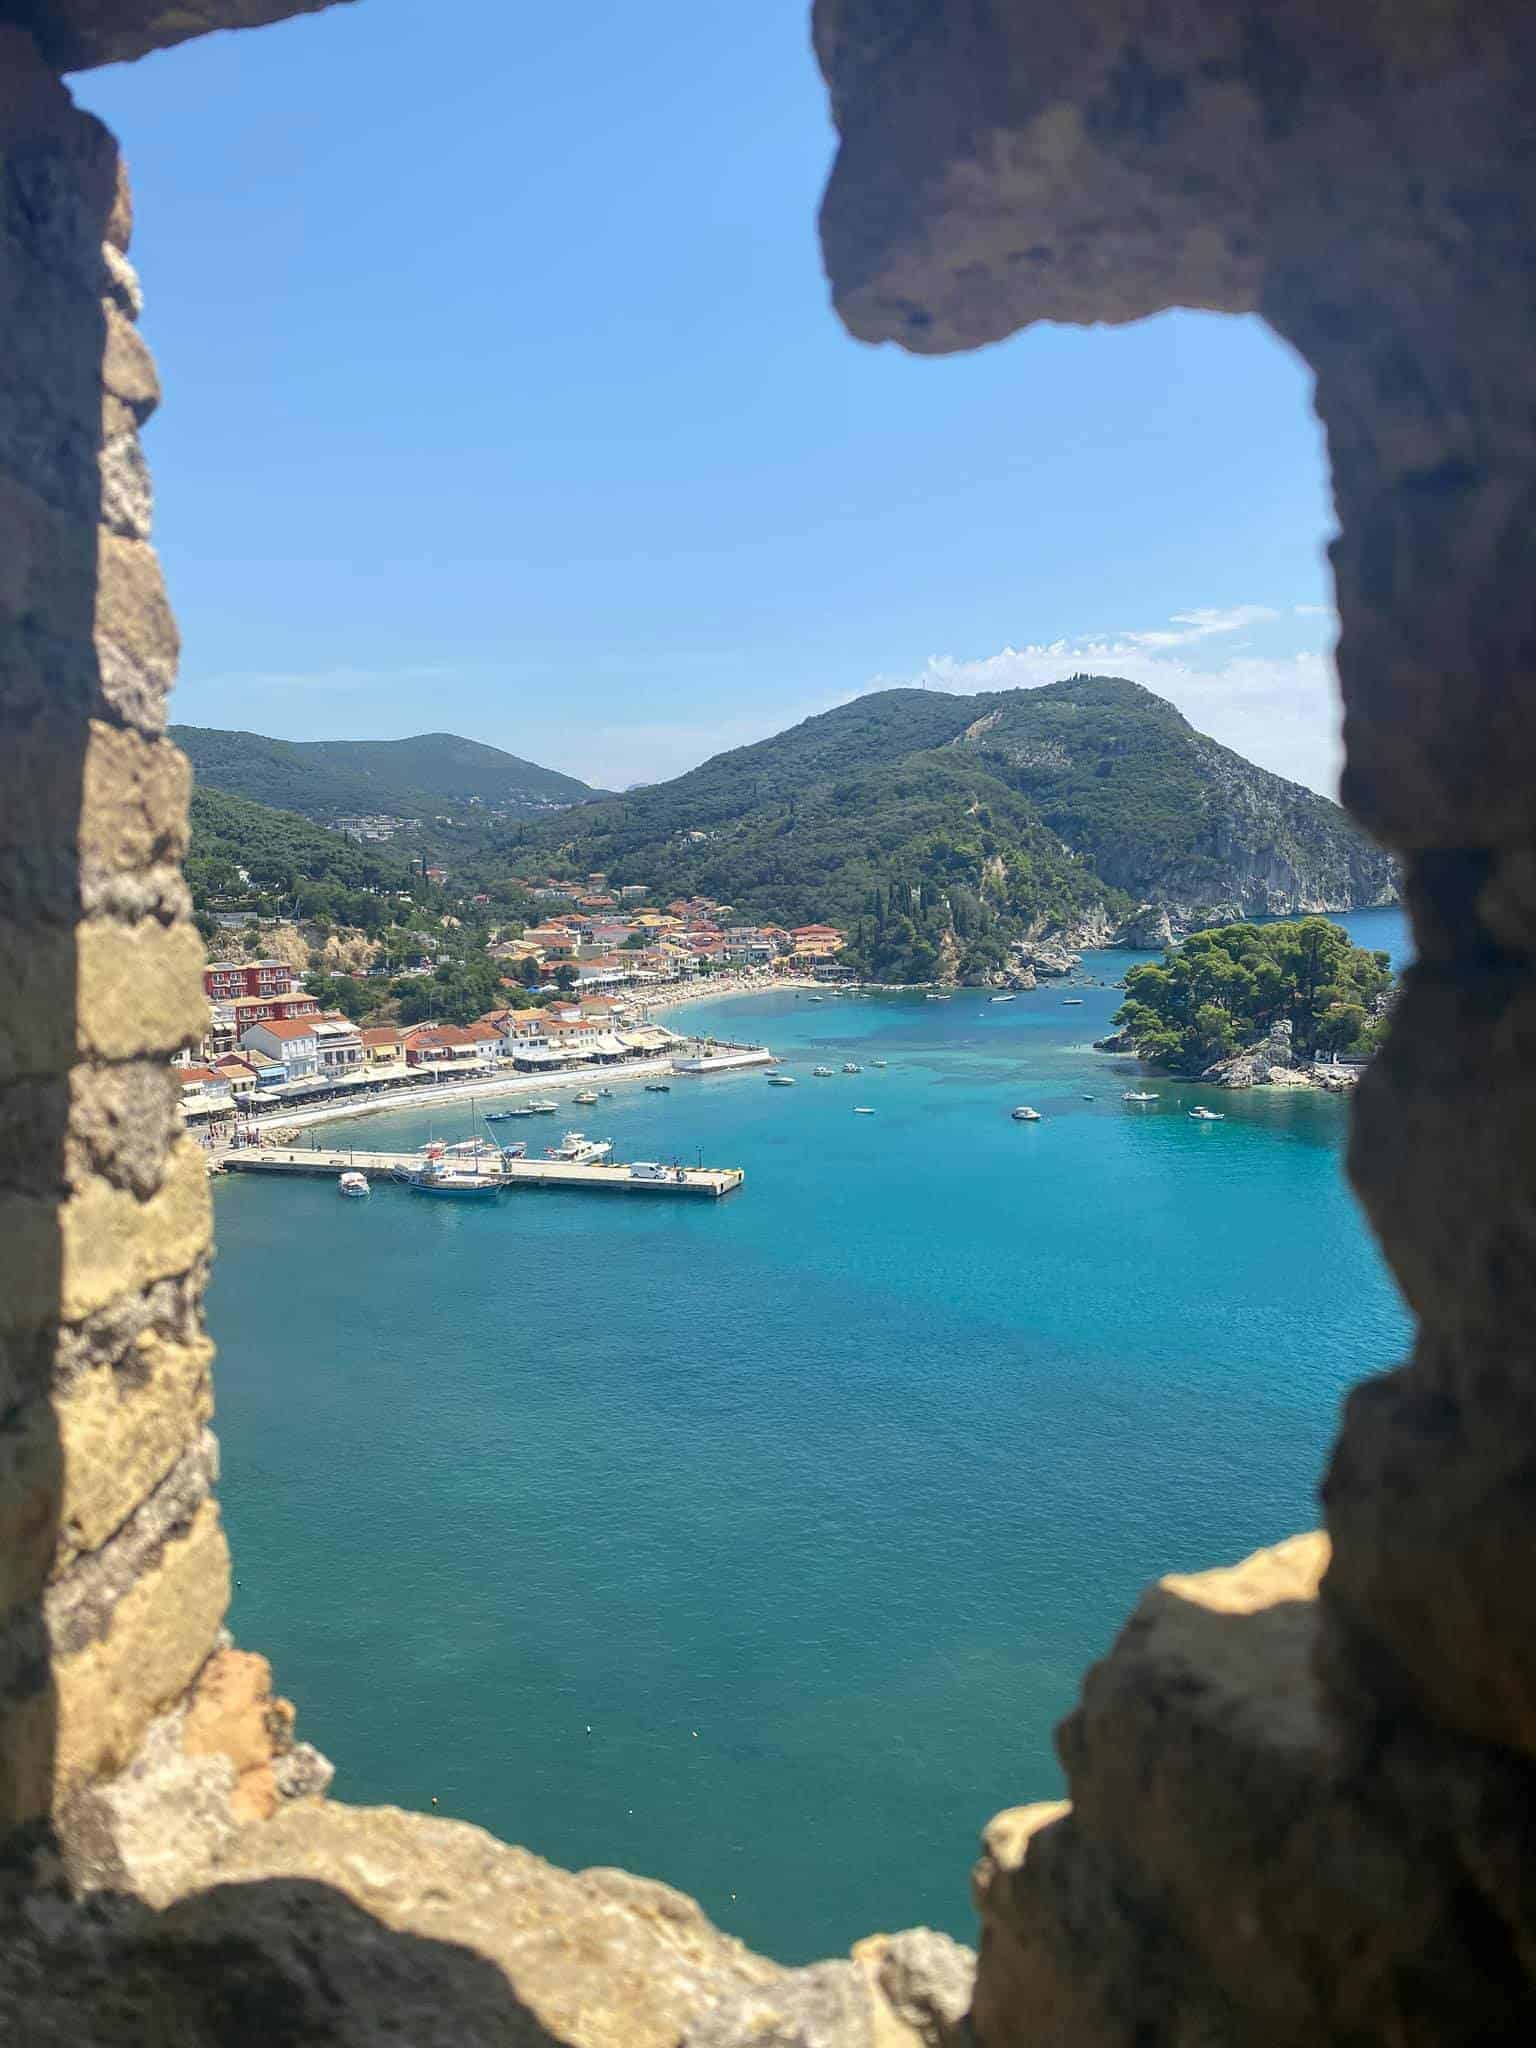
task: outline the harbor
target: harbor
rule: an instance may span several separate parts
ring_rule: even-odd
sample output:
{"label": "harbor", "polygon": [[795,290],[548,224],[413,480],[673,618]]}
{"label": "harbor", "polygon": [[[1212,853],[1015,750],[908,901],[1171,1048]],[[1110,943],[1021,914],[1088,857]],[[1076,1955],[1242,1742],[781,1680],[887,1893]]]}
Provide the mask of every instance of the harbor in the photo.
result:
{"label": "harbor", "polygon": [[[745,1178],[742,1168],[689,1167],[651,1162],[620,1164],[548,1158],[501,1160],[483,1176],[506,1190],[539,1187],[691,1196],[718,1199],[741,1187]],[[402,1183],[407,1187],[427,1170],[427,1151],[395,1152],[264,1146],[230,1151],[220,1160],[221,1171],[278,1177],[293,1176],[339,1178],[344,1173],[363,1173],[372,1188]]]}

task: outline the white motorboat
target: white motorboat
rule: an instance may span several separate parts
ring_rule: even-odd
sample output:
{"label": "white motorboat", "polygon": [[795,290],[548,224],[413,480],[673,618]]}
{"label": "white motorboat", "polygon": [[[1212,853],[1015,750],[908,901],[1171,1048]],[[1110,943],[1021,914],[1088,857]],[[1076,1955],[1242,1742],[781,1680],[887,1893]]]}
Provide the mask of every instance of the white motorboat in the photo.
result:
{"label": "white motorboat", "polygon": [[885,1069],[889,1063],[885,1059],[881,1058],[872,1058],[869,1063],[872,1068],[877,1069]]}
{"label": "white motorboat", "polygon": [[927,991],[924,999],[931,1002],[947,1001],[951,999],[948,991]]}
{"label": "white motorboat", "polygon": [[575,1104],[585,1106],[595,1105],[599,1101],[599,1096],[595,1091],[583,1090],[575,1094],[573,1100]]}
{"label": "white motorboat", "polygon": [[1080,997],[1063,997],[1063,1006],[1081,1006],[1085,1000]]}
{"label": "white motorboat", "polygon": [[1016,993],[1002,993],[993,995],[990,999],[991,1003],[998,1004],[1011,1003],[1017,999]]}
{"label": "white motorboat", "polygon": [[555,1100],[542,1099],[530,1101],[526,1108],[529,1114],[557,1114],[561,1105]]}
{"label": "white motorboat", "polygon": [[766,1077],[768,1084],[781,1087],[795,1086],[795,1077],[783,1073],[771,1072]]}
{"label": "white motorboat", "polygon": [[1224,1113],[1213,1112],[1201,1104],[1188,1111],[1188,1116],[1193,1120],[1204,1122],[1224,1121]]}
{"label": "white motorboat", "polygon": [[830,1065],[816,1065],[812,1071],[814,1077],[835,1077],[835,1071]]}
{"label": "white motorboat", "polygon": [[859,1074],[862,1070],[859,1064],[851,1061],[843,1062],[842,1071],[845,1074],[849,1074],[854,1075]]}
{"label": "white motorboat", "polygon": [[370,1195],[370,1186],[366,1177],[361,1171],[346,1171],[341,1174],[338,1181],[338,1193],[344,1197],[355,1199],[365,1198]]}
{"label": "white motorboat", "polygon": [[1040,1112],[1032,1107],[1024,1106],[1016,1106],[1011,1113],[1012,1119],[1016,1121],[1037,1121],[1042,1120]]}
{"label": "white motorboat", "polygon": [[1156,1102],[1159,1098],[1154,1092],[1132,1090],[1123,1093],[1122,1100],[1127,1103],[1142,1104]]}
{"label": "white motorboat", "polygon": [[856,1106],[854,1110],[854,1114],[865,1116],[870,1116],[876,1113],[872,1107],[864,1106]]}
{"label": "white motorboat", "polygon": [[559,1146],[550,1148],[546,1155],[549,1159],[581,1165],[596,1164],[607,1158],[613,1149],[611,1141],[589,1139],[583,1132],[573,1130],[566,1133]]}

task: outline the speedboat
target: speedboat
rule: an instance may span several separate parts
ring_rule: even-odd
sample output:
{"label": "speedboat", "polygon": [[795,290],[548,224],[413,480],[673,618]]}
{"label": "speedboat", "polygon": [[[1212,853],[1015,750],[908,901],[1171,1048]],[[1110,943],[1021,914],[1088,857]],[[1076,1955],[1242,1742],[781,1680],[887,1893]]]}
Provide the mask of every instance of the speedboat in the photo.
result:
{"label": "speedboat", "polygon": [[1084,1000],[1082,997],[1063,997],[1063,1006],[1081,1006]]}
{"label": "speedboat", "polygon": [[1154,1092],[1132,1090],[1124,1092],[1122,1096],[1122,1102],[1141,1104],[1154,1102],[1158,1100],[1158,1096]]}
{"label": "speedboat", "polygon": [[498,1120],[504,1120],[512,1118],[524,1118],[534,1114],[533,1108],[526,1104],[518,1103],[496,1114]]}
{"label": "speedboat", "polygon": [[670,1092],[670,1083],[665,1081],[649,1081],[644,1084],[647,1092]]}
{"label": "speedboat", "polygon": [[924,999],[931,1002],[950,1001],[950,994],[945,991],[927,991]]}
{"label": "speedboat", "polygon": [[517,1112],[507,1109],[484,1112],[484,1120],[488,1123],[507,1120]]}
{"label": "speedboat", "polygon": [[835,1071],[831,1066],[823,1065],[817,1065],[812,1069],[814,1077],[834,1077]]}
{"label": "speedboat", "polygon": [[1012,1119],[1016,1121],[1037,1121],[1042,1120],[1040,1112],[1032,1107],[1024,1106],[1017,1106],[1011,1112]]}
{"label": "speedboat", "polygon": [[502,1147],[500,1155],[503,1163],[509,1164],[526,1158],[528,1144],[524,1141],[519,1141]]}
{"label": "speedboat", "polygon": [[560,1106],[556,1100],[532,1100],[527,1106],[528,1112],[534,1114],[554,1114],[558,1113]]}
{"label": "speedboat", "polygon": [[869,1063],[872,1068],[879,1069],[885,1069],[889,1063],[885,1059],[881,1058],[872,1058]]}
{"label": "speedboat", "polygon": [[874,1115],[875,1111],[872,1107],[862,1106],[856,1106],[854,1110],[855,1114],[866,1116]]}
{"label": "speedboat", "polygon": [[575,1094],[573,1100],[575,1104],[585,1106],[595,1105],[599,1099],[598,1095],[595,1091],[583,1090]]}
{"label": "speedboat", "polygon": [[1213,1112],[1202,1105],[1198,1105],[1187,1112],[1192,1121],[1211,1122],[1224,1120],[1224,1113]]}
{"label": "speedboat", "polygon": [[851,1061],[843,1062],[842,1071],[845,1074],[857,1074],[862,1071],[859,1064]]}
{"label": "speedboat", "polygon": [[771,1072],[766,1077],[768,1084],[781,1087],[795,1085],[795,1077],[784,1073]]}
{"label": "speedboat", "polygon": [[338,1191],[340,1195],[354,1199],[367,1198],[371,1192],[367,1177],[360,1171],[348,1171],[341,1174],[338,1181]]}
{"label": "speedboat", "polygon": [[995,1004],[1011,1003],[1017,999],[1014,993],[993,994],[989,1001]]}

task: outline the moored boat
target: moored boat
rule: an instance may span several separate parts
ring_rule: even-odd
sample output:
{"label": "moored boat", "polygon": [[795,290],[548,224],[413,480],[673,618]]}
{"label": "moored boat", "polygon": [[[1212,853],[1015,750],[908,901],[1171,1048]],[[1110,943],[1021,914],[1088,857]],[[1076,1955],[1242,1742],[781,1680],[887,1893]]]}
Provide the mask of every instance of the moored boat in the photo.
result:
{"label": "moored boat", "polygon": [[863,1071],[858,1063],[851,1061],[847,1061],[843,1063],[842,1070],[843,1074],[853,1074],[855,1075]]}
{"label": "moored boat", "polygon": [[1204,1122],[1224,1121],[1224,1113],[1214,1112],[1202,1105],[1198,1105],[1187,1112],[1188,1116],[1193,1120]]}
{"label": "moored boat", "polygon": [[770,1072],[766,1077],[768,1084],[780,1087],[789,1087],[795,1085],[795,1077],[786,1074]]}
{"label": "moored boat", "polygon": [[1016,1106],[1011,1113],[1012,1120],[1029,1122],[1042,1120],[1041,1113],[1037,1110],[1028,1106]]}
{"label": "moored boat", "polygon": [[338,1181],[338,1192],[341,1196],[356,1199],[368,1197],[371,1191],[366,1175],[359,1171],[346,1171],[341,1174]]}
{"label": "moored boat", "polygon": [[586,1106],[595,1105],[600,1099],[595,1091],[583,1090],[576,1093],[572,1100],[578,1105]]}
{"label": "moored boat", "polygon": [[835,1071],[831,1066],[819,1064],[812,1069],[813,1076],[823,1078],[834,1077]]}
{"label": "moored boat", "polygon": [[1155,1092],[1131,1090],[1123,1093],[1121,1100],[1127,1103],[1142,1104],[1155,1102],[1159,1099]]}

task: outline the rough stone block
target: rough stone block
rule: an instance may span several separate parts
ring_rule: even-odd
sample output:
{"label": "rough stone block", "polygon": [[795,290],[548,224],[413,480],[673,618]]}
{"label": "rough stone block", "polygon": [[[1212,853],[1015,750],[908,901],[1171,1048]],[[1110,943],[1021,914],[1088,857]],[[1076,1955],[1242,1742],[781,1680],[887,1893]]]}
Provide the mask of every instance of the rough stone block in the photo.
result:
{"label": "rough stone block", "polygon": [[159,405],[161,392],[153,357],[133,322],[114,304],[109,303],[105,310],[105,331],[101,370],[101,380],[104,391],[128,407],[135,422],[142,424]]}
{"label": "rough stone block", "polygon": [[259,1655],[231,1649],[217,1652],[200,1675],[187,1712],[182,1744],[188,1756],[221,1755],[229,1760],[237,1777],[230,1795],[231,1812],[237,1822],[269,1819],[277,1806],[278,1792],[272,1765],[279,1748],[291,1747],[293,1706],[272,1694],[270,1665]]}
{"label": "rough stone block", "polygon": [[178,1112],[179,1085],[172,1071],[159,1059],[145,1059],[116,1065],[76,1067],[69,1079],[66,1166],[70,1183],[80,1186],[94,1174],[144,1200],[159,1191],[171,1150],[186,1131]]}
{"label": "rough stone block", "polygon": [[99,536],[97,597],[94,634],[103,699],[118,718],[152,733],[162,729],[165,697],[174,679],[180,644],[158,563],[149,544],[101,529]]}
{"label": "rough stone block", "polygon": [[83,767],[83,785],[79,824],[79,849],[83,867],[100,871],[137,870],[184,858],[188,837],[187,808],[191,791],[191,769],[185,757],[172,743],[93,721]]}
{"label": "rough stone block", "polygon": [[[229,1556],[216,1504],[205,1497],[186,1526],[170,1531],[143,1571],[107,1608],[104,1628],[67,1653],[58,1651],[56,1627],[53,1678],[57,1719],[54,1773],[56,1796],[66,1797],[87,1779],[117,1772],[130,1762],[151,1722],[181,1697],[208,1656],[229,1603]],[[50,1596],[50,1607],[67,1592],[68,1582]]]}
{"label": "rough stone block", "polygon": [[77,1040],[81,1054],[107,1060],[131,1060],[147,1054],[167,1054],[197,1040],[207,1026],[207,1010],[202,988],[203,945],[197,930],[189,923],[166,926],[148,920],[128,924],[105,918],[86,921],[78,930]]}
{"label": "rough stone block", "polygon": [[1470,1407],[1442,1384],[1448,1372],[1413,1366],[1368,1382],[1352,1391],[1323,1491],[1335,1547],[1324,1593],[1355,1634],[1381,1652],[1374,1683],[1400,1706],[1407,1703],[1467,1735],[1536,1758],[1536,1573],[1532,1573],[1531,1502],[1536,1461],[1523,1354],[1510,1364],[1511,1391],[1500,1402],[1489,1384],[1496,1361],[1482,1360],[1481,1401]]}
{"label": "rough stone block", "polygon": [[[385,2007],[399,2038],[444,2044],[503,2042],[566,2048],[674,2048],[687,2027],[733,1992],[777,1978],[778,1969],[714,1927],[695,1903],[667,1887],[615,1871],[565,1872],[465,1824],[399,1812],[304,1801],[238,1833],[213,1873],[221,1891],[251,1902],[303,1893],[341,1895],[403,1941],[375,1932],[370,1954],[427,1957],[430,1944],[448,1944],[485,1997],[470,2008],[441,1985],[438,2016],[424,2031],[404,2024],[400,2014],[424,2010],[420,1992]],[[327,2008],[347,2031],[333,2038],[362,2047],[376,2039],[378,2005],[359,1973]],[[345,1943],[339,1938],[314,1944],[318,1922],[310,1918],[308,1981],[317,1963],[341,1977],[347,1972]],[[275,1931],[242,1914],[249,1937],[265,1948]],[[290,1949],[302,1923],[290,1920],[283,1948]]]}
{"label": "rough stone block", "polygon": [[211,1210],[204,1157],[194,1141],[183,1137],[171,1152],[159,1191],[145,1202],[99,1178],[87,1181],[56,1214],[62,1268],[57,1282],[59,1305],[66,1320],[76,1323],[107,1307],[122,1294],[139,1291],[159,1280],[189,1271],[207,1250],[211,1228]]}

